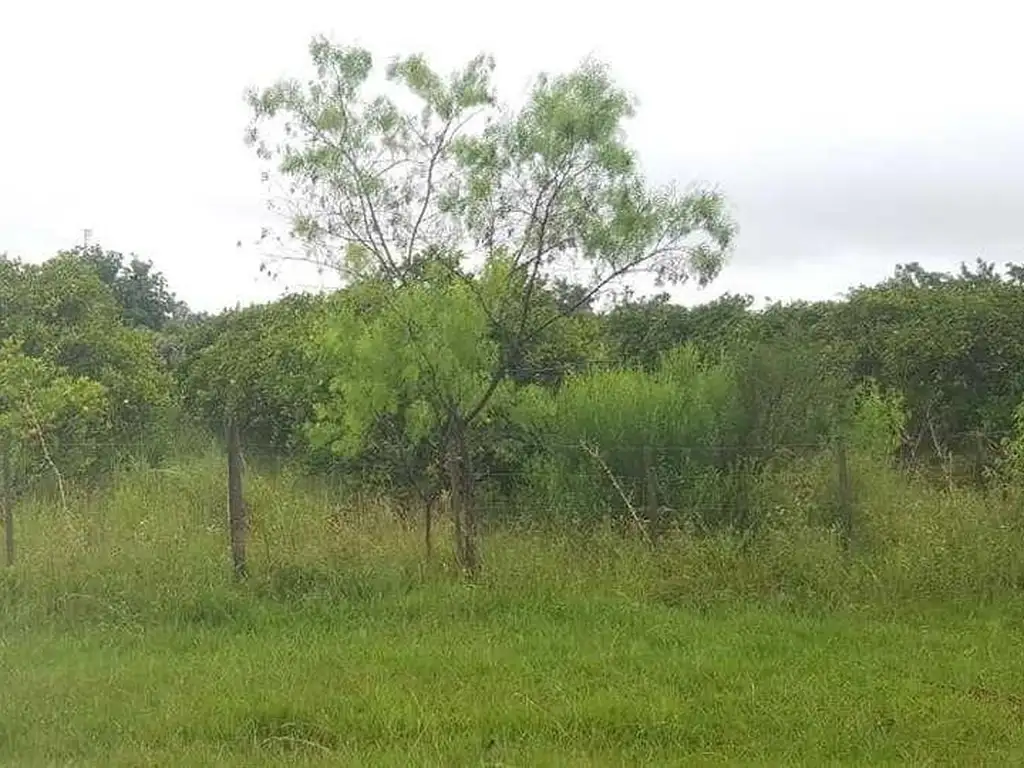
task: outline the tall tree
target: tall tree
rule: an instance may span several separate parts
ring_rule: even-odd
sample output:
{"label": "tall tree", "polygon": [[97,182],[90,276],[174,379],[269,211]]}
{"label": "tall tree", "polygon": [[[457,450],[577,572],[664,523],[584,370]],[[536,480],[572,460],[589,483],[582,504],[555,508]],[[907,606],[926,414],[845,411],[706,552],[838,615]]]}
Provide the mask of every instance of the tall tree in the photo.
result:
{"label": "tall tree", "polygon": [[[370,52],[317,39],[309,47],[317,75],[307,85],[290,79],[249,95],[254,118],[247,136],[261,157],[274,163],[277,178],[285,182],[293,232],[307,257],[352,281],[372,281],[380,310],[374,322],[334,334],[332,348],[356,367],[339,370],[335,391],[346,393],[348,414],[337,428],[355,430],[354,441],[366,440],[372,416],[396,412],[413,401],[420,416],[414,423],[435,435],[436,459],[442,467],[458,530],[456,552],[470,573],[479,566],[471,457],[478,426],[486,422],[531,346],[549,330],[616,284],[640,272],[651,272],[659,283],[677,283],[694,277],[703,284],[717,276],[735,232],[721,196],[714,189],[649,186],[623,133],[624,122],[634,115],[634,100],[614,83],[605,67],[590,60],[566,75],[538,77],[522,109],[499,106],[492,87],[493,60],[481,55],[447,77],[436,72],[420,54],[392,59],[385,72],[389,88],[405,91],[402,99],[366,90],[375,65]],[[546,281],[571,268],[588,267],[589,275],[573,302],[552,304],[538,298]],[[390,367],[377,363],[399,341],[412,351]],[[369,413],[365,418],[350,415],[357,402]]]}

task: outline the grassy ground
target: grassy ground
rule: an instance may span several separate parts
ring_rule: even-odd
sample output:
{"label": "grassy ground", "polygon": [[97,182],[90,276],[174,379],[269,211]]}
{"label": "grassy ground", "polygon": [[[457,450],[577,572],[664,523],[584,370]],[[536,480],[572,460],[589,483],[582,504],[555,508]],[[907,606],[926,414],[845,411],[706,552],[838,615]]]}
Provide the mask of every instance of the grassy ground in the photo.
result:
{"label": "grassy ground", "polygon": [[459,582],[442,556],[431,570],[422,568],[417,535],[371,504],[340,510],[320,491],[305,489],[287,477],[252,479],[252,578],[244,587],[230,584],[222,520],[223,488],[215,466],[192,462],[165,472],[140,472],[123,478],[112,492],[75,502],[69,514],[29,504],[19,508],[19,565],[0,576],[0,760],[6,765],[621,765],[1024,764],[1024,604],[981,572],[974,592],[966,566],[949,568],[940,595],[932,562],[893,548],[884,557],[843,564],[828,537],[766,539],[754,556],[727,545],[671,542],[656,555],[607,531],[580,536],[503,531],[488,535],[487,573],[477,586]]}

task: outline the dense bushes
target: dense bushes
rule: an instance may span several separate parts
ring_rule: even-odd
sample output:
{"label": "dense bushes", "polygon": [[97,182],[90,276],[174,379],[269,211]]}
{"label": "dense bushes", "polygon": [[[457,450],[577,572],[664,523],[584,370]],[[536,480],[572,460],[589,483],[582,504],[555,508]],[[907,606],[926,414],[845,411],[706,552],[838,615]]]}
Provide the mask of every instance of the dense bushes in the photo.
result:
{"label": "dense bushes", "polygon": [[[39,266],[0,260],[0,422],[7,453],[26,478],[47,470],[42,443],[69,478],[98,472],[126,454],[153,453],[166,444],[175,412],[197,418],[218,436],[230,416],[241,425],[248,455],[290,456],[311,472],[340,471],[348,483],[402,495],[437,492],[442,484],[436,450],[445,398],[467,386],[485,388],[492,360],[515,354],[521,363],[473,429],[473,466],[485,510],[561,520],[631,519],[636,511],[657,531],[678,525],[691,530],[756,530],[779,509],[800,509],[827,529],[837,518],[835,441],[843,438],[856,481],[927,445],[983,465],[972,480],[1020,479],[1024,340],[1015,321],[1024,288],[981,268],[954,276],[929,275],[908,267],[879,287],[857,289],[846,302],[778,304],[756,312],[739,296],[684,310],[660,299],[628,302],[603,315],[585,309],[550,328],[533,348],[510,352],[492,335],[486,315],[472,312],[471,288],[446,278],[423,283],[409,293],[407,313],[420,323],[415,333],[383,310],[382,285],[363,284],[330,296],[290,296],[275,303],[171,322],[159,333],[131,326],[111,287],[96,274],[96,263],[70,252]],[[990,435],[984,457],[958,435],[969,430]],[[538,295],[538,302],[562,302],[572,291],[563,284]],[[435,415],[424,420],[424,403],[437,399]]]}
{"label": "dense bushes", "polygon": [[899,270],[895,278],[879,286],[855,290],[848,301],[836,305],[830,324],[820,331],[857,343],[853,370],[858,377],[873,377],[904,394],[909,414],[905,446],[908,457],[933,456],[940,458],[951,452],[969,461],[976,474],[994,459],[989,444],[1007,435],[1013,429],[1013,412],[1024,396],[1024,327],[1019,320],[1024,314],[1024,289],[1015,279],[1004,279],[983,264],[974,272],[965,268],[959,276],[935,275],[916,270]]}
{"label": "dense bushes", "polygon": [[3,432],[3,445],[19,476],[27,478],[39,473],[48,450],[51,455],[45,463],[63,467],[69,476],[112,466],[121,457],[144,454],[153,458],[166,449],[170,436],[167,429],[174,399],[173,382],[157,354],[154,333],[127,325],[112,289],[101,281],[93,266],[67,253],[38,266],[0,259],[0,428]]}
{"label": "dense bushes", "polygon": [[647,491],[645,480],[654,475],[666,505],[691,508],[707,504],[710,496],[717,504],[723,501],[722,474],[738,459],[734,404],[736,398],[735,373],[723,364],[705,364],[693,347],[683,347],[667,356],[660,369],[652,374],[627,370],[600,371],[572,378],[557,392],[534,389],[524,394],[517,415],[527,425],[541,452],[530,462],[529,481],[536,505],[553,508],[556,514],[593,517],[614,510],[626,512],[608,472],[612,474],[628,494],[638,502]]}
{"label": "dense bushes", "polygon": [[573,378],[558,392],[532,390],[524,394],[516,415],[528,427],[539,450],[524,473],[530,503],[516,504],[519,509],[547,509],[551,515],[593,520],[608,515],[628,518],[636,510],[654,525],[674,525],[702,531],[725,528],[743,530],[759,526],[771,503],[757,494],[765,478],[795,466],[806,468],[831,455],[837,438],[844,439],[854,454],[884,464],[898,442],[902,421],[901,401],[870,384],[851,389],[818,374],[815,356],[777,346],[763,345],[714,361],[705,360],[693,346],[683,346],[665,356],[656,372],[611,370]]}
{"label": "dense bushes", "polygon": [[[1024,358],[1015,351],[1017,330],[1005,324],[1023,290],[1012,280],[972,273],[924,279],[904,270],[880,287],[858,289],[847,301],[774,305],[755,312],[744,297],[730,297],[686,310],[658,300],[622,304],[609,314],[581,314],[565,334],[550,337],[540,359],[556,376],[515,376],[476,428],[474,467],[489,509],[527,509],[576,518],[629,512],[611,477],[639,510],[706,528],[755,526],[769,503],[756,497],[759,479],[792,465],[810,468],[820,458],[834,471],[833,447],[840,433],[849,443],[853,459],[886,462],[926,442],[967,455],[968,447],[955,436],[967,427],[994,431],[993,444],[1010,432]],[[316,469],[342,468],[349,481],[397,491],[436,486],[439,469],[431,447],[441,423],[423,419],[422,398],[457,390],[461,380],[483,387],[487,360],[506,353],[487,336],[485,317],[468,317],[448,282],[419,286],[407,309],[420,325],[417,334],[382,310],[382,300],[369,285],[327,298],[299,297],[223,315],[193,328],[176,371],[186,402],[216,430],[233,408],[245,428],[250,450],[288,451]],[[340,455],[334,450],[359,411],[360,424]],[[983,458],[989,473],[1008,466],[993,450]],[[872,407],[878,417],[873,428],[863,420]],[[968,388],[976,386],[978,397],[964,400]]]}
{"label": "dense bushes", "polygon": [[1010,264],[1002,275],[993,265],[979,262],[973,267],[963,266],[957,274],[931,273],[915,264],[898,267],[894,277],[874,286],[860,286],[842,300],[771,305],[761,310],[751,311],[749,297],[728,297],[693,308],[674,306],[661,299],[628,302],[608,314],[605,325],[609,346],[621,363],[653,370],[659,354],[687,341],[713,356],[758,342],[795,348],[813,348],[820,369],[848,386],[872,379],[902,396],[908,417],[900,448],[906,462],[917,465],[932,461],[959,465],[958,478],[978,482],[998,460],[1000,442],[1014,430],[1013,413],[1024,397],[1024,301],[1021,267]]}

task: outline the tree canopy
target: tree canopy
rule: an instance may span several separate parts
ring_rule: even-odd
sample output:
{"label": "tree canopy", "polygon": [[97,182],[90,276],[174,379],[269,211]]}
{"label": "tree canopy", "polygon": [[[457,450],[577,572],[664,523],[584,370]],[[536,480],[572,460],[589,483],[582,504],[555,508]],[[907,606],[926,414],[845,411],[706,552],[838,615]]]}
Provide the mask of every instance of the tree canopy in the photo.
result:
{"label": "tree canopy", "polygon": [[152,262],[133,256],[127,261],[121,253],[107,250],[95,245],[79,246],[60,253],[62,257],[78,259],[91,266],[104,284],[109,287],[121,308],[124,322],[133,327],[141,327],[156,331],[162,330],[170,320],[183,317],[188,311],[187,306],[178,300],[171,291],[163,274],[154,270]]}

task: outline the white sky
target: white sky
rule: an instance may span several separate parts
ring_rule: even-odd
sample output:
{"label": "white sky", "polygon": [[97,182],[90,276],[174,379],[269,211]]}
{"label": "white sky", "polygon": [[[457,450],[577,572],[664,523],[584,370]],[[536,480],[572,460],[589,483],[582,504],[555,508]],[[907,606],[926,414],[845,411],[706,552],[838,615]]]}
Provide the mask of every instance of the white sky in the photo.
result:
{"label": "white sky", "polygon": [[[932,268],[951,268],[961,260],[1024,260],[1024,43],[1024,9],[1013,2],[817,2],[714,0],[612,4],[526,0],[490,6],[466,1],[352,3],[297,0],[276,3],[228,0],[157,2],[0,0],[0,251],[35,261],[80,242],[85,227],[102,246],[151,258],[193,308],[208,310],[275,296],[283,287],[259,277],[257,252],[236,242],[252,243],[268,218],[257,163],[242,139],[248,116],[242,91],[283,76],[306,75],[308,41],[318,33],[369,47],[381,56],[422,51],[447,70],[481,50],[495,54],[502,96],[515,100],[538,71],[564,71],[591,53],[609,62],[616,76],[642,103],[629,131],[653,180],[716,181],[730,198],[742,229],[735,258],[718,282],[702,294],[684,290],[683,299],[709,298],[726,290],[780,298],[832,296],[852,285],[882,279],[899,261],[918,260]],[[295,276],[292,285],[310,288],[308,278]]]}

